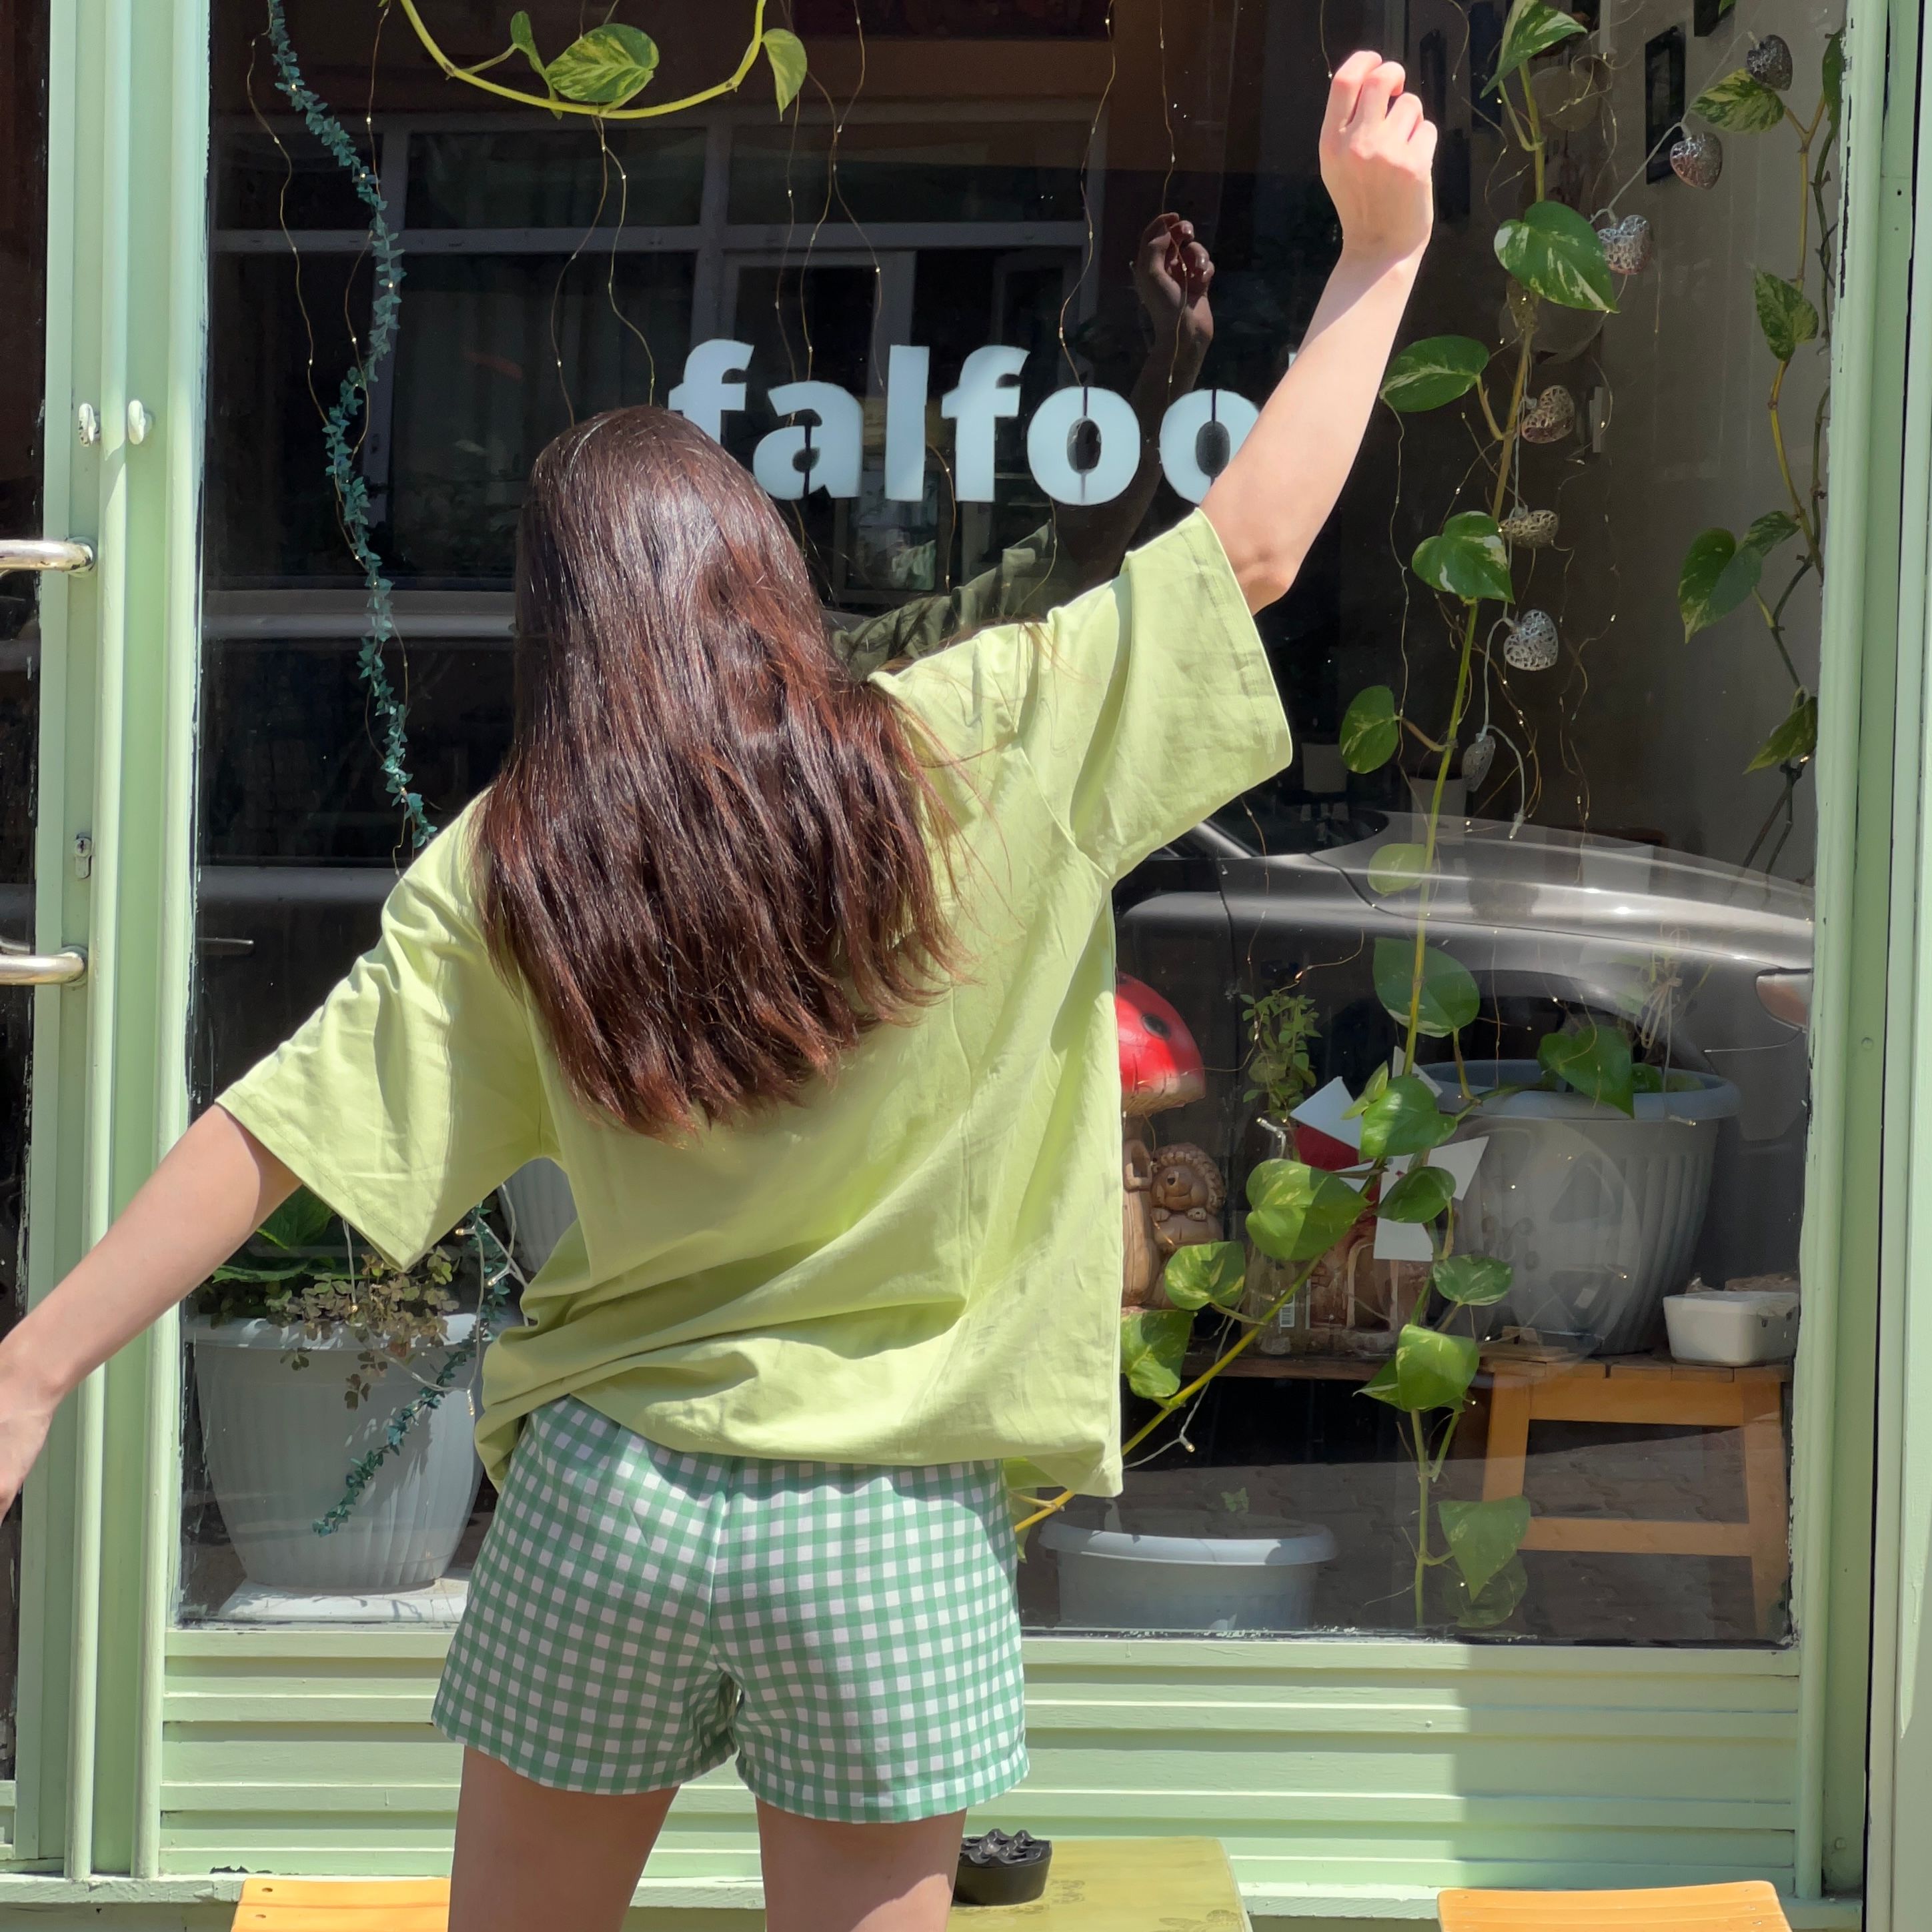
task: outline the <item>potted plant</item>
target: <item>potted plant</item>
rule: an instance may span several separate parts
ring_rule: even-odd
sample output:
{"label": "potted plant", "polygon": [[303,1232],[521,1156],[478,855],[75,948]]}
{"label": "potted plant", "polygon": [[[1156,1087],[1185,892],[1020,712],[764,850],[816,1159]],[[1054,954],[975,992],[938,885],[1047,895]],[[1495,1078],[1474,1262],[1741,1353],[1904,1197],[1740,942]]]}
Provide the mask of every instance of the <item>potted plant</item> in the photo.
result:
{"label": "potted plant", "polygon": [[426,1587],[446,1571],[467,1523],[479,1482],[470,1395],[454,1378],[478,1353],[479,1314],[459,1307],[490,1288],[487,1233],[476,1215],[409,1270],[393,1269],[304,1189],[280,1207],[243,1250],[197,1292],[184,1326],[193,1352],[208,1473],[233,1547],[250,1582],[275,1588],[321,1593],[388,1592]]}

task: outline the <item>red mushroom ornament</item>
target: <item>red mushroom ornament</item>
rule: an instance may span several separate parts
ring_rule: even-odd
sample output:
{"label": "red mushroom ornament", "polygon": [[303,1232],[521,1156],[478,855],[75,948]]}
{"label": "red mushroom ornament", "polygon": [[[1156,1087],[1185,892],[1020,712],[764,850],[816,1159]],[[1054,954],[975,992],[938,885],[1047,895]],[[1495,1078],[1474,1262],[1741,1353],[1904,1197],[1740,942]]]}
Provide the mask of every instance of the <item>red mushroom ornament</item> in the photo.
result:
{"label": "red mushroom ornament", "polygon": [[1122,1094],[1124,1190],[1123,1306],[1129,1308],[1165,1306],[1160,1282],[1168,1250],[1158,1239],[1151,1192],[1156,1168],[1141,1124],[1156,1112],[1202,1099],[1206,1094],[1204,1065],[1198,1047],[1181,1016],[1165,998],[1144,983],[1123,975],[1116,982],[1115,1003]]}

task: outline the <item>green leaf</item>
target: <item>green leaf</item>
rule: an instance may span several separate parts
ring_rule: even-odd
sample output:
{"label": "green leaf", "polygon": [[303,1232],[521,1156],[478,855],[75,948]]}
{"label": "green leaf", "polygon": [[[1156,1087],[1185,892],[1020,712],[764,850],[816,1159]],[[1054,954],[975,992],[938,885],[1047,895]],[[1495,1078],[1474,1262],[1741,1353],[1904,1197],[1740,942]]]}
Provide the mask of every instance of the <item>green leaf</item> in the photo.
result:
{"label": "green leaf", "polygon": [[1234,1308],[1241,1298],[1245,1280],[1245,1255],[1240,1244],[1226,1241],[1183,1245],[1168,1258],[1162,1274],[1162,1288],[1174,1308],[1192,1311],[1211,1304],[1224,1310]]}
{"label": "green leaf", "polygon": [[1383,1193],[1376,1212],[1383,1218],[1402,1222],[1426,1224],[1434,1221],[1448,1208],[1454,1192],[1454,1178],[1445,1169],[1433,1167],[1413,1167]]}
{"label": "green leaf", "polygon": [[1690,104],[1690,112],[1718,128],[1732,132],[1763,132],[1778,124],[1784,118],[1784,104],[1778,93],[1740,68],[1726,75],[1699,94]]}
{"label": "green leaf", "polygon": [[1369,884],[1378,894],[1394,895],[1416,890],[1422,881],[1426,862],[1426,849],[1420,843],[1392,842],[1379,848],[1370,860],[1366,872]]}
{"label": "green leaf", "polygon": [[1635,1094],[1660,1094],[1666,1090],[1663,1071],[1656,1066],[1643,1064],[1634,1064],[1632,1069],[1633,1090]]}
{"label": "green leaf", "polygon": [[761,43],[772,70],[778,111],[782,116],[801,91],[808,70],[805,46],[795,34],[780,28],[766,31]]}
{"label": "green leaf", "polygon": [[1468,511],[1449,518],[1441,533],[1423,541],[1414,554],[1411,565],[1417,575],[1432,588],[1472,602],[1486,597],[1509,603],[1514,597],[1508,552],[1496,520],[1484,512]]}
{"label": "green leaf", "polygon": [[1390,363],[1380,390],[1381,399],[1399,412],[1413,412],[1432,410],[1459,399],[1474,387],[1488,364],[1491,352],[1481,343],[1463,335],[1433,337],[1412,344],[1399,352]]}
{"label": "green leaf", "polygon": [[1387,1090],[1390,1080],[1390,1071],[1387,1064],[1378,1063],[1372,1072],[1360,1095],[1344,1112],[1343,1118],[1359,1118],[1365,1114]]}
{"label": "green leaf", "polygon": [[1748,545],[1739,545],[1728,530],[1718,528],[1705,531],[1692,542],[1680,570],[1677,599],[1687,640],[1736,608],[1757,586],[1762,568],[1762,553]]}
{"label": "green leaf", "polygon": [[[1432,1037],[1446,1036],[1474,1022],[1480,1010],[1480,996],[1474,980],[1462,964],[1439,948],[1428,945],[1423,950],[1418,1030]],[[1378,995],[1387,1011],[1406,1028],[1414,988],[1415,947],[1408,939],[1381,938],[1376,942],[1372,969]]]}
{"label": "green leaf", "polygon": [[1628,1040],[1617,1027],[1586,1021],[1574,1030],[1548,1034],[1539,1043],[1538,1058],[1546,1072],[1595,1101],[1634,1116],[1634,1076]]}
{"label": "green leaf", "polygon": [[1507,272],[1536,295],[1563,307],[1607,314],[1616,312],[1615,286],[1602,242],[1592,224],[1576,211],[1552,200],[1533,202],[1521,217],[1504,223],[1496,232],[1494,252]]}
{"label": "green leaf", "polygon": [[306,1187],[299,1187],[261,1223],[257,1235],[275,1246],[291,1248],[311,1246],[318,1241],[332,1217],[330,1208]]}
{"label": "green leaf", "polygon": [[1531,58],[1572,35],[1586,32],[1580,21],[1546,4],[1544,0],[1515,0],[1504,25],[1499,45],[1492,85],[1497,86]]}
{"label": "green leaf", "polygon": [[545,76],[549,84],[562,98],[589,105],[620,107],[643,90],[653,76],[660,58],[656,45],[647,35],[634,27],[613,22],[592,28],[549,62]]}
{"label": "green leaf", "polygon": [[1471,1338],[1448,1335],[1426,1327],[1410,1323],[1402,1330],[1393,1357],[1361,1391],[1406,1413],[1416,1414],[1438,1408],[1460,1408],[1479,1365],[1479,1345]]}
{"label": "green leaf", "polygon": [[1446,1141],[1455,1130],[1454,1118],[1441,1111],[1436,1094],[1426,1081],[1412,1074],[1390,1079],[1384,1089],[1364,1111],[1360,1150],[1364,1159],[1374,1161],[1388,1156],[1424,1153]]}
{"label": "green leaf", "polygon": [[1436,1262],[1431,1270],[1430,1282],[1436,1292],[1444,1299],[1460,1306],[1487,1306],[1500,1300],[1509,1292],[1514,1277],[1510,1264],[1493,1257],[1475,1254],[1460,1254]]}
{"label": "green leaf", "polygon": [[1480,1593],[1472,1593],[1460,1570],[1452,1564],[1439,1570],[1442,1593],[1458,1628],[1469,1630],[1492,1630],[1506,1622],[1520,1604],[1528,1589],[1528,1575],[1520,1557],[1512,1556]]}
{"label": "green leaf", "polygon": [[1156,1401],[1164,1400],[1179,1391],[1180,1375],[1192,1325],[1192,1312],[1182,1309],[1126,1311],[1121,1316],[1121,1372],[1134,1393]]}
{"label": "green leaf", "polygon": [[214,1270],[211,1279],[217,1282],[236,1281],[266,1282],[290,1280],[309,1272],[311,1265],[307,1259],[295,1256],[286,1262],[260,1266],[232,1263],[225,1264]]}
{"label": "green leaf", "polygon": [[1796,520],[1788,513],[1776,510],[1754,520],[1739,543],[1739,549],[1753,549],[1761,558],[1799,533],[1800,526]]}
{"label": "green leaf", "polygon": [[1821,86],[1827,112],[1831,139],[1835,142],[1841,119],[1844,68],[1843,30],[1840,29],[1828,37],[1821,64]]}
{"label": "green leaf", "polygon": [[529,14],[520,10],[512,14],[510,23],[510,34],[512,46],[520,52],[539,79],[548,82],[548,71],[537,48]]}
{"label": "green leaf", "polygon": [[1754,270],[1754,284],[1757,319],[1774,358],[1781,363],[1789,362],[1799,346],[1816,338],[1820,328],[1818,312],[1799,285],[1761,270]]}
{"label": "green leaf", "polygon": [[1290,1161],[1270,1161],[1260,1163],[1250,1174],[1246,1187],[1252,1208],[1246,1222],[1247,1236],[1262,1252],[1280,1262],[1309,1261],[1324,1254],[1346,1234],[1364,1210],[1361,1194],[1336,1175]]}
{"label": "green leaf", "polygon": [[1443,1502],[1437,1508],[1451,1556],[1473,1597],[1478,1596],[1516,1554],[1531,1523],[1531,1508],[1526,1497],[1518,1496],[1478,1502]]}
{"label": "green leaf", "polygon": [[1801,688],[1795,695],[1791,711],[1766,741],[1746,768],[1747,774],[1784,764],[1802,764],[1815,753],[1817,731],[1817,700]]}
{"label": "green leaf", "polygon": [[1388,762],[1398,748],[1400,730],[1391,688],[1378,684],[1358,692],[1345,713],[1340,730],[1340,752],[1346,769],[1359,775],[1372,772]]}

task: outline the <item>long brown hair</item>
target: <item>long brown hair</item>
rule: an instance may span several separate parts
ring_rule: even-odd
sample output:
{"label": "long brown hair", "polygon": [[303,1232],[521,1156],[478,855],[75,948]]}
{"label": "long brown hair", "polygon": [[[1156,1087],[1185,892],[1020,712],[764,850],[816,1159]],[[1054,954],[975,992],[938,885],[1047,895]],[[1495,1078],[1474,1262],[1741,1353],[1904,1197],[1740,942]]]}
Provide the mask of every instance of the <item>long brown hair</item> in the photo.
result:
{"label": "long brown hair", "polygon": [[831,1072],[871,1024],[904,1018],[941,983],[947,951],[932,837],[938,808],[892,699],[848,673],[836,657],[800,548],[761,489],[710,436],[662,409],[635,406],[597,416],[556,438],[533,465],[520,520],[516,586],[516,724],[506,764],[482,801],[477,822],[484,927],[496,964],[527,990],[571,1092],[586,1112],[659,1138],[740,1119]]}

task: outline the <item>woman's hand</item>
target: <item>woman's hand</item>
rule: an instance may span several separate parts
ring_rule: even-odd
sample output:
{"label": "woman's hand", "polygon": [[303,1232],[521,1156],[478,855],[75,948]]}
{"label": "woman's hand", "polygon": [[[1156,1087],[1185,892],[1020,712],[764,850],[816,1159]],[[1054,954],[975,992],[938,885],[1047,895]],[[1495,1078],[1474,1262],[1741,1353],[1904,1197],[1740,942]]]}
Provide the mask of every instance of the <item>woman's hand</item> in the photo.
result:
{"label": "woman's hand", "polygon": [[1153,323],[1156,348],[1171,348],[1178,344],[1195,355],[1196,368],[1213,339],[1213,318],[1208,297],[1215,268],[1206,248],[1196,238],[1193,224],[1176,213],[1165,212],[1156,216],[1143,232],[1133,265],[1133,279],[1142,307]]}
{"label": "woman's hand", "polygon": [[50,1424],[52,1409],[37,1394],[13,1385],[0,1376],[0,1516],[11,1507],[42,1448]]}
{"label": "woman's hand", "polygon": [[1432,166],[1438,133],[1414,96],[1402,93],[1406,74],[1400,65],[1366,50],[1350,56],[1333,79],[1319,144],[1321,174],[1341,220],[1344,255],[1391,262],[1418,256],[1429,240],[1432,226]]}

